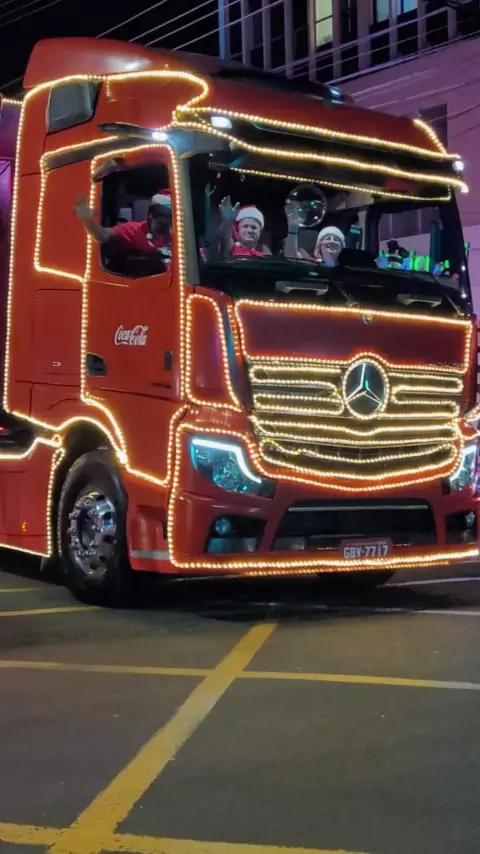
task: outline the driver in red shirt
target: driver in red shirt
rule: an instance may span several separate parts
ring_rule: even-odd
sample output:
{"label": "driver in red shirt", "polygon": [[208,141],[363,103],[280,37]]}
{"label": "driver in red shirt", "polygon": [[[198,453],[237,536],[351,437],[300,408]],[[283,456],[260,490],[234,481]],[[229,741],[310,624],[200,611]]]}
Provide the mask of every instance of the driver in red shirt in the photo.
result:
{"label": "driver in red shirt", "polygon": [[78,217],[83,223],[88,234],[99,244],[113,243],[125,252],[140,255],[146,255],[159,254],[164,260],[167,270],[170,269],[172,250],[172,203],[170,190],[161,190],[151,198],[149,208],[147,220],[142,222],[131,221],[120,223],[112,227],[103,227],[95,221],[95,213],[89,206],[85,197],[81,196],[77,199],[76,210]]}
{"label": "driver in red shirt", "polygon": [[220,249],[224,256],[264,257],[272,254],[270,249],[260,241],[265,224],[264,214],[254,205],[232,205],[231,199],[228,195],[222,201],[219,207],[221,220],[220,227]]}

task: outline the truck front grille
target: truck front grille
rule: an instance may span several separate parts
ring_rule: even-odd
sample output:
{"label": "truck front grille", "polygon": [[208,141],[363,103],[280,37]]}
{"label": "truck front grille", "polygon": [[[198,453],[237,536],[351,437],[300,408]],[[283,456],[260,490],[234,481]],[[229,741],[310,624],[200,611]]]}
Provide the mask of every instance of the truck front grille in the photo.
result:
{"label": "truck front grille", "polygon": [[458,456],[460,447],[458,424],[463,383],[460,371],[437,369],[433,366],[423,370],[389,364],[375,357],[349,362],[287,359],[283,360],[255,359],[250,362],[249,373],[253,396],[252,422],[264,460],[274,466],[290,467],[323,478],[381,481],[394,476],[444,473],[452,468]]}
{"label": "truck front grille", "polygon": [[292,542],[300,538],[303,542],[303,550],[328,549],[338,549],[344,539],[352,538],[368,540],[378,538],[388,539],[396,546],[431,545],[436,543],[436,529],[432,511],[428,503],[417,501],[396,501],[382,502],[377,500],[351,501],[344,502],[318,501],[307,501],[292,505],[284,515],[279,526],[274,544],[275,550],[289,550]]}

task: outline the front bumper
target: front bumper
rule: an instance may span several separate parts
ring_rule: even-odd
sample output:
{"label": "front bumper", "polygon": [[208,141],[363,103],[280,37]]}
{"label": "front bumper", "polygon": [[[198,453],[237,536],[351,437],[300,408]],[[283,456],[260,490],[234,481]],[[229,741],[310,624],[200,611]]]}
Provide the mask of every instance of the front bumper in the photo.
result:
{"label": "front bumper", "polygon": [[[423,567],[473,560],[478,556],[477,516],[479,497],[467,490],[450,495],[445,494],[440,481],[401,489],[371,491],[364,497],[299,483],[278,480],[273,498],[231,493],[217,487],[193,468],[190,460],[188,432],[183,432],[178,448],[177,469],[170,506],[170,523],[168,541],[170,560],[175,572],[207,575],[218,574],[255,576],[266,575],[331,573]],[[354,534],[365,536],[366,524],[369,539],[389,538],[392,543],[388,558],[344,560],[340,546],[342,540],[355,539]],[[292,507],[306,507],[310,526],[316,527],[312,505],[329,514],[330,522],[320,536],[313,529],[304,539],[288,528]],[[239,537],[225,541],[223,550],[214,525],[220,520],[231,519],[238,529]],[[471,526],[467,529],[462,528],[462,520],[468,516]],[[360,531],[352,530],[361,517]]]}

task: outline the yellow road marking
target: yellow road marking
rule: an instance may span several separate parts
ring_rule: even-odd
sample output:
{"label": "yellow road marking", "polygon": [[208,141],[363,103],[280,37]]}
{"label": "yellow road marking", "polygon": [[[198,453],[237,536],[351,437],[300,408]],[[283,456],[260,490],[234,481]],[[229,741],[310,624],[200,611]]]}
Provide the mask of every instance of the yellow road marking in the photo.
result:
{"label": "yellow road marking", "polygon": [[[244,843],[204,842],[192,840],[161,838],[128,834],[114,834],[105,838],[106,850],[134,854],[363,854],[359,852],[347,852],[343,850],[318,849],[250,844]],[[65,829],[0,823],[0,842],[27,845],[52,845],[61,841],[63,837],[72,831]],[[84,840],[88,845],[88,836]]]}
{"label": "yellow road marking", "polygon": [[[386,686],[454,690],[480,691],[480,682],[472,682],[445,680],[436,680],[402,677],[375,676],[356,674],[284,672],[280,671],[250,671],[242,670],[234,678],[260,680],[295,681],[330,683],[360,684]],[[18,669],[69,672],[102,673],[106,674],[150,676],[208,677],[216,672],[215,668],[197,668],[130,665],[87,664],[56,661],[15,660],[0,660],[0,669]]]}
{"label": "yellow road marking", "polygon": [[7,617],[16,617],[27,616],[68,613],[89,611],[100,610],[97,606],[65,606],[61,607],[50,608],[9,611],[0,611],[0,618]]}
{"label": "yellow road marking", "polygon": [[343,850],[309,849],[298,847],[290,847],[241,843],[209,842],[202,842],[190,840],[144,837],[127,834],[116,834],[113,838],[113,846],[109,849],[112,851],[131,852],[135,854],[361,854],[361,852],[347,852]]}
{"label": "yellow road marking", "polygon": [[0,822],[0,843],[6,843],[28,845],[51,845],[59,838],[62,832],[60,829]]}
{"label": "yellow road marking", "polygon": [[25,587],[15,588],[0,588],[0,595],[5,594],[14,594],[30,592],[34,592],[42,588],[30,587]]}
{"label": "yellow road marking", "polygon": [[69,672],[102,673],[107,674],[161,676],[173,676],[204,677],[212,673],[212,669],[148,666],[69,663],[58,661],[6,660],[0,660],[0,669],[18,669]]}
{"label": "yellow road marking", "polygon": [[276,623],[256,625],[249,630],[211,673],[199,684],[171,718],[145,745],[104,790],[97,796],[72,825],[70,829],[49,850],[54,854],[97,854],[108,849],[108,840],[145,792],[157,778],[215,706],[233,682],[250,662],[275,629]]}
{"label": "yellow road marking", "polygon": [[324,673],[309,673],[270,671],[249,671],[240,673],[237,678],[248,679],[290,681],[305,681],[329,683],[363,684],[372,685],[421,688],[480,691],[480,683],[470,682],[433,680],[403,677],[391,677],[348,674]]}

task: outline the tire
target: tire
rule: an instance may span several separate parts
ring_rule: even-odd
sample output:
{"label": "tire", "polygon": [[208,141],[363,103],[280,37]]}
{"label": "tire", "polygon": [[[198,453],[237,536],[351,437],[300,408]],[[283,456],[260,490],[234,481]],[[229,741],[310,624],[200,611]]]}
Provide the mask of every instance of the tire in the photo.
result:
{"label": "tire", "polygon": [[65,582],[75,597],[88,604],[105,605],[124,604],[133,589],[133,574],[128,561],[126,541],[126,518],[127,500],[112,451],[95,451],[83,455],[74,463],[68,472],[61,491],[58,515],[58,540]]}

